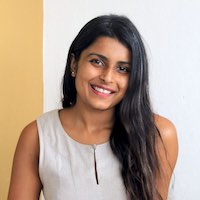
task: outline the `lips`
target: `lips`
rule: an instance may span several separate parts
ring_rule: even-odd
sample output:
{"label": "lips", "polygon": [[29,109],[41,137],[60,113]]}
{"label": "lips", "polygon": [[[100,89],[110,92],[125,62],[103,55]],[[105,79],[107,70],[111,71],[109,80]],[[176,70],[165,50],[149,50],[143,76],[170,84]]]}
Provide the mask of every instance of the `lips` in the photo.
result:
{"label": "lips", "polygon": [[92,88],[97,92],[102,94],[107,95],[114,93],[115,91],[111,89],[100,86],[95,85],[91,85]]}

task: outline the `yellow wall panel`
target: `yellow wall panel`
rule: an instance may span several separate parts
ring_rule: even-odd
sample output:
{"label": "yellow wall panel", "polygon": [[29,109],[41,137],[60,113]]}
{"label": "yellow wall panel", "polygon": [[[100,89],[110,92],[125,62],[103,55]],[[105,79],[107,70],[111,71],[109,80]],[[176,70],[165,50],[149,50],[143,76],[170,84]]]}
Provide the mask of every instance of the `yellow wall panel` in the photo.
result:
{"label": "yellow wall panel", "polygon": [[8,187],[10,179],[11,168],[14,152],[19,135],[25,125],[36,118],[43,110],[43,104],[42,61],[42,42],[43,10],[43,1],[27,0],[0,0],[0,199],[4,200],[7,197]]}

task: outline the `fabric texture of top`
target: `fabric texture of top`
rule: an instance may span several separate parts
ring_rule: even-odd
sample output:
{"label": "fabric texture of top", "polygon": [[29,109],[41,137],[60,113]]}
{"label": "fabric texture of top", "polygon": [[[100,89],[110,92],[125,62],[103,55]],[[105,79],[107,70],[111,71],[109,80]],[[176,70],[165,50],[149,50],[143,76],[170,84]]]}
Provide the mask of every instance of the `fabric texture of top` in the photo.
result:
{"label": "fabric texture of top", "polygon": [[46,200],[127,200],[126,193],[120,171],[120,164],[111,149],[109,142],[97,145],[88,145],[79,143],[70,137],[65,131],[61,123],[59,116],[59,110],[54,110],[40,116],[37,120],[40,147],[39,164],[39,173],[41,181],[43,185],[43,193]]}

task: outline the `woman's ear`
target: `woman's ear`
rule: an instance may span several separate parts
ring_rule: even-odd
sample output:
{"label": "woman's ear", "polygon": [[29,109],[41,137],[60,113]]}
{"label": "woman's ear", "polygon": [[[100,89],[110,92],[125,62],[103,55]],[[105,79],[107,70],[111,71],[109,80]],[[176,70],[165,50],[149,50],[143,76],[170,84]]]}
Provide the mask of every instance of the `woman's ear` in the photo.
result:
{"label": "woman's ear", "polygon": [[71,63],[70,64],[71,76],[74,77],[76,76],[77,68],[77,62],[75,58],[75,55],[73,54],[71,54]]}

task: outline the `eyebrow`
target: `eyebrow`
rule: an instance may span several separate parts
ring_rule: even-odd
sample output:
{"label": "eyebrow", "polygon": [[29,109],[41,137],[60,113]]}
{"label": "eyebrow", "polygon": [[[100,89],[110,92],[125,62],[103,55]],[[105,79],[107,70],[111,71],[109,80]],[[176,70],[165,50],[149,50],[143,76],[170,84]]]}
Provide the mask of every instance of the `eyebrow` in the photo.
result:
{"label": "eyebrow", "polygon": [[[87,57],[92,56],[96,56],[102,59],[103,60],[109,61],[107,60],[109,60],[106,56],[96,53],[89,53],[87,56]],[[130,62],[122,61],[117,62],[121,64],[126,64],[131,65],[131,63]]]}
{"label": "eyebrow", "polygon": [[109,60],[107,57],[97,53],[90,53],[89,52],[88,57],[91,56],[96,56],[104,60]]}

